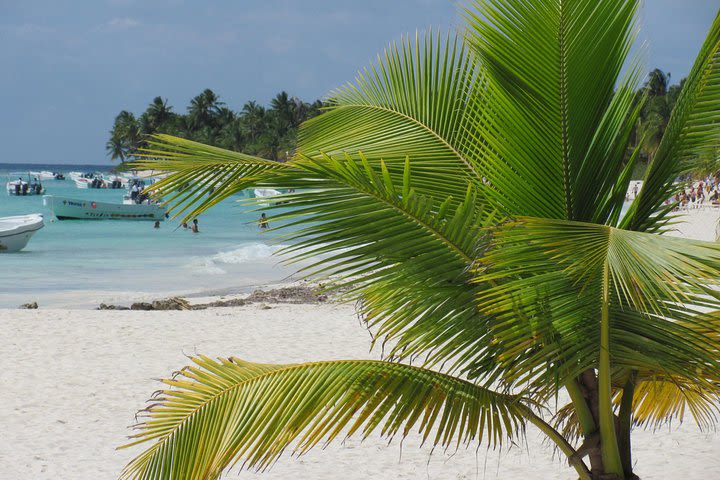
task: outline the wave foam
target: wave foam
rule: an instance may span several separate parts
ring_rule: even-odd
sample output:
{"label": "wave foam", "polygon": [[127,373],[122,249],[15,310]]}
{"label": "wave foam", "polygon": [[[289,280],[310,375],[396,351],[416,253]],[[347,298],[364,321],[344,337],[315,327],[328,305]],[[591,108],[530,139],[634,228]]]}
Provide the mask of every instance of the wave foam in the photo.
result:
{"label": "wave foam", "polygon": [[211,257],[213,262],[221,264],[240,264],[268,258],[283,247],[282,245],[274,246],[258,243],[252,243],[229,251],[221,252]]}
{"label": "wave foam", "polygon": [[253,243],[231,250],[223,251],[209,257],[196,257],[189,262],[187,266],[197,272],[214,275],[227,274],[226,270],[222,268],[222,265],[239,265],[247,263],[260,262],[269,258],[276,252],[284,247],[283,245],[271,246],[260,243]]}

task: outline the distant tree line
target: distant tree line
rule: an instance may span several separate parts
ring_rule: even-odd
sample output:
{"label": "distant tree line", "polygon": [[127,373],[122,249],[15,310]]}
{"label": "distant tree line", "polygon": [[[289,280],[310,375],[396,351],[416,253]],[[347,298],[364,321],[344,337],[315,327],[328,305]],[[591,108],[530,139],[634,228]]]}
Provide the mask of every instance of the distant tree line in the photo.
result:
{"label": "distant tree line", "polygon": [[302,122],[319,114],[323,103],[318,100],[312,103],[307,103],[283,91],[274,97],[267,108],[253,101],[248,101],[238,113],[227,107],[213,90],[207,89],[192,99],[184,114],[174,112],[167,100],[159,96],[154,98],[145,111],[137,117],[131,112],[123,110],[116,117],[105,149],[111,159],[120,162],[131,159],[146,146],[149,136],[158,133],[168,134],[223,148],[278,161],[283,160],[295,150],[297,129]]}
{"label": "distant tree line", "polygon": [[[267,108],[254,101],[248,101],[238,113],[226,106],[212,90],[207,89],[191,100],[185,114],[176,113],[166,100],[158,95],[139,117],[125,110],[117,114],[106,148],[109,156],[114,160],[124,161],[131,158],[145,146],[148,136],[157,133],[165,133],[219,147],[278,161],[284,160],[295,150],[297,129],[302,122],[319,114],[324,104],[320,101],[307,103],[282,91],[274,97]],[[666,128],[683,83],[671,85],[669,74],[655,68],[648,76],[642,88],[637,93],[638,99],[647,94],[647,100],[641,112],[633,137],[633,147],[640,145],[640,160],[635,178],[639,176],[655,154]],[[713,164],[712,158],[698,159],[699,171],[704,163]]]}

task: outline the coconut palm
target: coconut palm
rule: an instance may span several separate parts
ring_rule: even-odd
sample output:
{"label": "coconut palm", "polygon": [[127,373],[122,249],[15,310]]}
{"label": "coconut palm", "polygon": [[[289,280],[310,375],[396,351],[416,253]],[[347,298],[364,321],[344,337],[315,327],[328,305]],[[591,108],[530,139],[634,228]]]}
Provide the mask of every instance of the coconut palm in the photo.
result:
{"label": "coconut palm", "polygon": [[126,150],[123,143],[121,139],[116,136],[112,136],[111,139],[106,142],[106,151],[107,153],[113,161],[117,160],[121,162],[121,163],[125,161]]}
{"label": "coconut palm", "polygon": [[641,148],[644,155],[651,160],[660,144],[669,121],[680,88],[676,86],[670,86],[670,73],[665,73],[658,69],[654,69],[650,73],[640,94],[646,94],[646,98],[638,119],[638,135],[642,139]]}
{"label": "coconut palm", "polygon": [[113,160],[118,159],[122,161],[130,157],[135,155],[142,142],[142,131],[141,122],[130,112],[123,110],[116,116],[109,140],[106,145],[106,150]]}
{"label": "coconut palm", "polygon": [[155,132],[163,128],[163,126],[168,124],[173,118],[174,114],[172,111],[172,107],[168,105],[168,101],[157,95],[148,106],[145,113],[147,117],[151,129]]}
{"label": "coconut palm", "polygon": [[189,122],[194,131],[201,130],[207,128],[214,128],[221,107],[225,104],[220,101],[218,96],[210,89],[205,89],[203,92],[192,99],[188,111]]}
{"label": "coconut palm", "polygon": [[[124,471],[123,478],[215,478],[236,461],[262,470],[288,448],[300,453],[340,435],[407,435],[416,427],[426,441],[442,447],[486,441],[495,446],[517,439],[530,424],[543,431],[583,479],[633,479],[630,433],[634,426],[652,427],[689,416],[703,427],[714,423],[718,411],[720,314],[720,245],[658,235],[668,229],[673,207],[665,202],[676,191],[675,178],[691,169],[695,157],[717,145],[720,121],[720,15],[716,19],[686,81],[636,201],[625,212],[624,199],[639,149],[627,159],[627,148],[642,105],[634,95],[640,81],[638,63],[627,59],[634,36],[638,0],[487,0],[462,9],[466,25],[458,37],[427,33],[391,46],[352,83],[332,93],[327,112],[302,125],[297,153],[290,162],[279,163],[161,135],[135,168],[155,168],[173,173],[155,186],[181,216],[191,217],[238,191],[252,186],[295,187],[295,193],[285,195],[292,212],[274,214],[273,225],[293,226],[285,234],[294,244],[284,252],[295,259],[322,257],[306,273],[328,278],[360,303],[360,311],[383,348],[383,361],[337,361],[289,365],[257,364],[235,358],[215,360],[199,356],[155,399],[131,444],[152,442]],[[546,415],[558,398],[568,400],[551,418]]]}

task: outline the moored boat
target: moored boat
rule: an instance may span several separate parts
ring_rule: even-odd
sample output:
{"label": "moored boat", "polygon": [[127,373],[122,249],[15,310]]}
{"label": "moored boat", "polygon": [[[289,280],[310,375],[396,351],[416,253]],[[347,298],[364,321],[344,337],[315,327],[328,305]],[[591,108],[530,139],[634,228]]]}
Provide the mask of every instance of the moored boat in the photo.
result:
{"label": "moored boat", "polygon": [[6,188],[8,195],[24,196],[31,195],[38,195],[44,193],[44,188],[39,178],[26,172],[8,174],[8,180],[6,183]]}
{"label": "moored boat", "polygon": [[75,183],[77,188],[84,189],[92,188],[99,189],[117,189],[126,188],[128,180],[122,176],[114,175],[106,175],[99,172],[89,173],[70,172],[70,177]]}
{"label": "moored boat", "polygon": [[0,217],[0,253],[16,252],[24,248],[34,233],[44,227],[43,218],[41,214],[30,214],[26,215],[4,217]]}
{"label": "moored boat", "polygon": [[254,191],[253,192],[256,198],[262,198],[276,196],[282,194],[280,193],[283,193],[278,190],[269,188],[257,188],[259,189],[254,189]]}
{"label": "moored boat", "polygon": [[44,171],[30,171],[29,174],[41,180],[54,180],[56,177],[56,172]]}
{"label": "moored boat", "polygon": [[93,220],[147,220],[151,221],[164,220],[165,216],[165,207],[157,204],[139,203],[118,203],[98,202],[86,199],[78,199],[51,195],[43,196],[43,204],[50,209],[58,220],[74,219]]}
{"label": "moored boat", "polygon": [[256,199],[268,200],[266,201],[258,201],[258,204],[262,206],[277,205],[283,202],[277,202],[279,201],[271,202],[269,200],[270,197],[274,197],[282,194],[282,192],[278,190],[269,188],[260,188],[252,190],[254,195]]}

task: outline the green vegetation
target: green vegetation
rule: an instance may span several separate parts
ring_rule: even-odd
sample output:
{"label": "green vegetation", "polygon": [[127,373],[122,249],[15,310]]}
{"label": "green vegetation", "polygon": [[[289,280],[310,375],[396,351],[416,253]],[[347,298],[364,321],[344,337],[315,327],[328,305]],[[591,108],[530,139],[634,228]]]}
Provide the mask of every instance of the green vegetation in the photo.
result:
{"label": "green vegetation", "polygon": [[[720,246],[715,244],[663,236],[673,211],[663,203],[679,188],[673,181],[690,170],[698,157],[716,148],[720,132],[720,15],[716,18],[658,140],[642,139],[650,157],[642,191],[623,217],[624,198],[641,149],[632,147],[634,129],[656,113],[647,96],[636,98],[641,76],[634,61],[620,79],[632,43],[639,0],[491,0],[473,2],[463,13],[466,24],[458,37],[427,33],[390,47],[374,66],[361,72],[353,84],[334,93],[328,111],[301,126],[297,153],[289,163],[274,162],[169,136],[157,136],[136,166],[174,172],[155,188],[180,211],[191,217],[238,190],[260,186],[297,189],[283,197],[293,211],[273,214],[273,225],[295,225],[286,235],[295,243],[286,253],[297,258],[326,255],[308,271],[348,288],[384,353],[384,361],[338,361],[291,365],[260,365],[237,359],[214,361],[200,356],[155,399],[133,442],[152,442],[124,471],[123,478],[215,479],[234,462],[262,469],[288,447],[299,453],[342,434],[406,436],[416,429],[430,444],[447,447],[485,441],[496,447],[522,435],[526,426],[535,425],[560,449],[581,479],[634,479],[630,434],[633,426],[654,427],[690,417],[704,427],[717,420],[720,388]],[[570,400],[551,416],[557,398]]]}
{"label": "green vegetation", "polygon": [[283,91],[272,99],[268,109],[252,101],[246,103],[240,112],[234,112],[226,106],[212,90],[207,89],[192,99],[185,115],[175,113],[165,98],[157,97],[138,118],[129,111],[122,111],[116,117],[105,149],[111,159],[123,162],[134,158],[140,150],[148,146],[147,139],[154,134],[168,134],[227,149],[275,160],[285,160],[295,151],[297,130],[301,123],[319,114],[323,104],[319,100],[309,104],[289,95]]}

